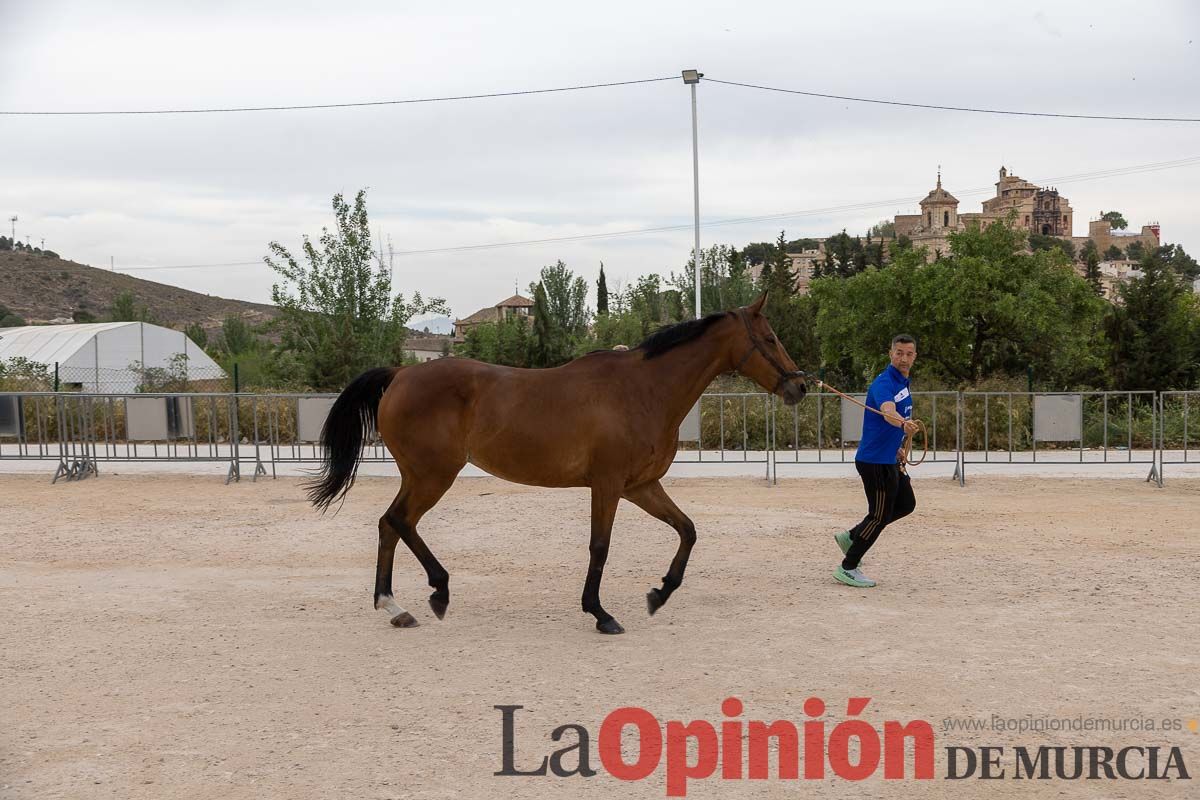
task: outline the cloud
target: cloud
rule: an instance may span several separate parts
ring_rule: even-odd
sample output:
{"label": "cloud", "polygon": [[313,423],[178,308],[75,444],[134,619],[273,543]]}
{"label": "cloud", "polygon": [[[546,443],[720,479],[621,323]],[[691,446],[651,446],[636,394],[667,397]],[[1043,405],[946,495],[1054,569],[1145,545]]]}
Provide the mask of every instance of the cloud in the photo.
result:
{"label": "cloud", "polygon": [[[1003,9],[937,1],[918,10],[881,3],[846,9],[794,4],[610,4],[602,12],[535,2],[518,18],[482,3],[416,10],[385,3],[315,4],[97,5],[52,2],[22,7],[21,32],[0,49],[0,108],[157,108],[376,100],[535,88],[673,75],[692,65],[717,78],[842,94],[944,104],[1084,113],[1200,114],[1196,87],[1177,76],[1197,72],[1200,52],[1182,36],[1195,12],[1180,7],[1177,19],[1097,16],[1081,1],[1039,15],[1058,37],[1027,36],[1030,20]],[[691,98],[680,80],[627,87],[486,100],[345,110],[157,117],[4,117],[0,212],[20,214],[24,230],[66,256],[99,265],[220,263],[258,260],[272,239],[293,246],[331,223],[329,197],[368,187],[373,225],[403,251],[691,223]],[[873,106],[738,88],[706,81],[699,86],[702,215],[709,221],[924,195],[940,163],[950,191],[990,185],[1001,162],[1024,177],[1041,178],[1196,155],[1195,126],[1029,119]],[[400,288],[445,296],[456,312],[469,313],[526,286],[542,266],[560,258],[593,281],[601,259],[616,279],[683,268],[692,237],[686,230],[645,236],[407,257],[397,261]],[[1193,169],[1060,186],[1083,221],[1101,208],[1121,208],[1131,220],[1158,219],[1167,237],[1189,246],[1200,237],[1192,206]],[[912,206],[899,203],[858,211],[704,230],[703,244],[770,240],[784,227],[795,236],[859,230]],[[264,266],[136,273],[203,291],[266,301],[274,276]],[[964,210],[978,209],[978,197],[962,197]]]}

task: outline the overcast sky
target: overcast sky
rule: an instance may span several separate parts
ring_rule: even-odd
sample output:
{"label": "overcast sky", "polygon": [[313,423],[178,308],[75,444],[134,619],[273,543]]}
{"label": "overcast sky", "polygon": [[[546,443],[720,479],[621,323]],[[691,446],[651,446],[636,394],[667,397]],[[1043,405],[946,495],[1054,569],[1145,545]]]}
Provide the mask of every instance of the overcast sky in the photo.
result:
{"label": "overcast sky", "polygon": [[[1062,113],[1200,117],[1200,12],[1193,2],[1002,4],[965,2],[713,3],[478,3],[338,2],[113,3],[0,0],[0,111],[192,108],[353,102],[488,93],[674,76],[694,66],[713,78],[800,90],[926,103]],[[350,109],[200,115],[64,117],[0,116],[0,214],[20,216],[16,232],[83,264],[124,267],[258,262],[272,239],[293,247],[331,222],[330,197],[367,187],[372,226],[400,252],[690,224],[692,217],[691,117],[688,89],[676,81],[520,97]],[[897,108],[773,93],[704,82],[699,86],[701,217],[711,221],[884,201],[876,208],[702,229],[702,245],[770,240],[784,227],[789,238],[863,231],[877,220],[915,211],[941,164],[945,187],[960,198],[960,211],[975,211],[1001,165],[1032,181],[1200,156],[1200,124],[1044,119]],[[601,260],[612,283],[683,268],[693,235],[684,230],[619,238],[407,256],[396,260],[397,288],[444,297],[458,317],[520,291],[556,258],[594,282]],[[1099,211],[1117,208],[1136,226],[1158,220],[1164,239],[1200,252],[1200,163],[1167,170],[1085,181],[1054,181],[1076,210],[1076,236]],[[261,263],[235,267],[134,271],[129,274],[222,296],[268,302],[274,273]]]}

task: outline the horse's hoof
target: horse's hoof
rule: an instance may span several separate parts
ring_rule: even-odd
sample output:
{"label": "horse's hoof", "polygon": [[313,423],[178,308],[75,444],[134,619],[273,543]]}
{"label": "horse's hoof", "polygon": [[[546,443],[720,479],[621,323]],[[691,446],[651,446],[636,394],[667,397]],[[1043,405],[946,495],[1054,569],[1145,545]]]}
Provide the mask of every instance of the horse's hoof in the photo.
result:
{"label": "horse's hoof", "polygon": [[614,635],[617,634],[621,634],[625,632],[624,628],[614,619],[610,619],[604,622],[597,622],[596,628],[601,633]]}
{"label": "horse's hoof", "polygon": [[664,605],[666,601],[663,597],[660,591],[656,588],[652,588],[646,595],[648,612],[652,616]]}
{"label": "horse's hoof", "polygon": [[405,611],[393,617],[390,621],[393,626],[400,628],[409,628],[419,626],[418,622],[409,612]]}
{"label": "horse's hoof", "polygon": [[432,610],[439,620],[443,620],[448,608],[448,599],[442,599],[436,592],[429,597],[429,604]]}

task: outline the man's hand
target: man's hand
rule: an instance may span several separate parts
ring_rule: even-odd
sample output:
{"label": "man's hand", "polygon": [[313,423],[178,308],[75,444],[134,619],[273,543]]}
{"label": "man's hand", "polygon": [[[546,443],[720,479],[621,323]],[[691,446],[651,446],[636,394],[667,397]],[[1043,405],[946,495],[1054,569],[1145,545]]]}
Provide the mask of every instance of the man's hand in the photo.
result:
{"label": "man's hand", "polygon": [[910,435],[914,434],[919,430],[916,422],[910,419],[906,419],[903,423],[902,427],[905,434]]}
{"label": "man's hand", "polygon": [[905,448],[901,447],[897,452],[897,462],[902,468],[907,464],[907,458]]}

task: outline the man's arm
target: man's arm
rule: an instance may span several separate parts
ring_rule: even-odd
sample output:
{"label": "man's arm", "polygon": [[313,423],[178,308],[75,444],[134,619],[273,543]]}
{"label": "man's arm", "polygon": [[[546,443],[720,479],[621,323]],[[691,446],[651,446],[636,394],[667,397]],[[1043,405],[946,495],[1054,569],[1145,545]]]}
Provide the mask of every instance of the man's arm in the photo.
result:
{"label": "man's arm", "polygon": [[903,418],[897,411],[895,403],[890,400],[881,404],[880,408],[886,421],[894,427],[902,428],[906,434],[916,432],[917,428],[916,424],[911,420]]}

